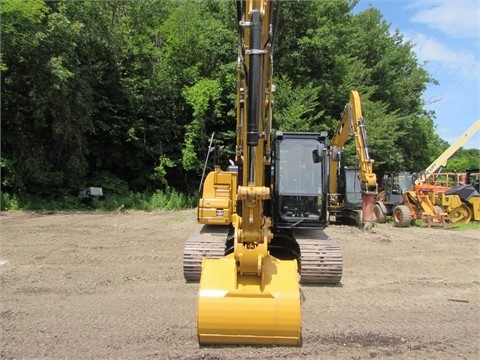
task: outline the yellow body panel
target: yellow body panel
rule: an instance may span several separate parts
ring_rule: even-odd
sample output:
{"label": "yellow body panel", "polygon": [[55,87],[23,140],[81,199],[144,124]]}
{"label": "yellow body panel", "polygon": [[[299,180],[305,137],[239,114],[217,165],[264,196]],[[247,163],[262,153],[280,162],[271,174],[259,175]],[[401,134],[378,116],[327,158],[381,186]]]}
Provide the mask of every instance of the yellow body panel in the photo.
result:
{"label": "yellow body panel", "polygon": [[210,172],[207,176],[204,183],[202,197],[198,202],[197,215],[198,222],[202,224],[223,225],[229,225],[232,221],[232,215],[236,210],[236,204],[234,200],[236,198],[237,184],[237,173],[235,172],[222,171],[219,167],[216,167],[214,171]]}
{"label": "yellow body panel", "polygon": [[204,345],[209,344],[256,344],[299,345],[301,338],[301,305],[296,260],[279,260],[269,255],[264,259],[262,276],[250,275],[240,275],[237,271],[235,259],[232,254],[220,259],[204,259],[203,264],[199,290],[197,328],[199,343]]}
{"label": "yellow body panel", "polygon": [[476,221],[480,221],[480,197],[473,197],[467,202],[471,205],[472,211],[472,220]]}
{"label": "yellow body panel", "polygon": [[462,201],[460,197],[457,195],[446,195],[442,192],[438,193],[438,197],[432,192],[431,192],[428,194],[430,198],[434,198],[435,199],[434,203],[441,206],[445,208],[447,212],[451,211],[453,209],[462,205]]}

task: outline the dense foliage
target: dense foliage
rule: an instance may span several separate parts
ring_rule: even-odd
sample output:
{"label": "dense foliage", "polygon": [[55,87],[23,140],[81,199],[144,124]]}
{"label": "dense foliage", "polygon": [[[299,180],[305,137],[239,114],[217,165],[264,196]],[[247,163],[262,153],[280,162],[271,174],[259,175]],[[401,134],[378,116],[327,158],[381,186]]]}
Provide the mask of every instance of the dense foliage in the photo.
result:
{"label": "dense foliage", "polygon": [[[142,0],[80,1],[4,0],[1,4],[1,72],[2,129],[1,146],[2,192],[15,196],[59,197],[76,194],[87,186],[101,186],[107,194],[127,194],[133,192],[178,191],[190,195],[197,189],[211,133],[215,131],[220,142],[225,145],[220,160],[226,162],[233,149],[235,124],[235,74],[237,43],[235,1],[212,1]],[[275,53],[275,78],[278,90],[275,102],[275,128],[303,131],[327,130],[333,133],[352,88],[360,91],[372,155],[378,172],[395,169],[422,169],[442,151],[442,142],[435,132],[432,113],[426,111],[421,96],[427,85],[435,82],[418,62],[412,49],[413,45],[392,30],[375,7],[354,15],[355,0],[331,1],[283,1]],[[346,152],[354,155],[353,144],[348,144]]]}

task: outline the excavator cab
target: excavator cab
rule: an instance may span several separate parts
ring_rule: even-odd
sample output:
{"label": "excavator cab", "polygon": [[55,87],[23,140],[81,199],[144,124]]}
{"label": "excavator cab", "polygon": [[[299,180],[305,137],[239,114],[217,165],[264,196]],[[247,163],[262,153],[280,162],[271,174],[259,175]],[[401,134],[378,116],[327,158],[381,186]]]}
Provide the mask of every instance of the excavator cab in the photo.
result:
{"label": "excavator cab", "polygon": [[389,173],[385,174],[384,179],[384,201],[388,203],[395,204],[403,204],[403,196],[404,192],[412,190],[416,176],[414,173],[403,171],[396,173]]}
{"label": "excavator cab", "polygon": [[361,209],[362,205],[362,194],[361,183],[359,177],[360,171],[358,167],[354,166],[345,166],[340,169],[341,175],[339,181],[340,182],[339,187],[340,191],[344,198],[344,202],[347,209]]}
{"label": "excavator cab", "polygon": [[327,146],[325,142],[326,133],[289,133],[277,132],[275,140],[275,176],[275,196],[273,201],[276,226],[280,228],[291,227],[300,228],[325,228],[327,219],[326,203],[327,193],[326,182],[328,166],[327,153]]}

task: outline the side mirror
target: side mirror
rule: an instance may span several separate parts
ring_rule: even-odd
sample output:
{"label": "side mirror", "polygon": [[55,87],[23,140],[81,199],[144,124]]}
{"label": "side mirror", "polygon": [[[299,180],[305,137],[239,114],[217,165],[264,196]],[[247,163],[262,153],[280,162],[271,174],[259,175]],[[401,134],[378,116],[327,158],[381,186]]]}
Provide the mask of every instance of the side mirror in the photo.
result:
{"label": "side mirror", "polygon": [[323,147],[317,146],[317,148],[316,149],[312,151],[312,158],[314,163],[320,163],[325,156],[325,152]]}
{"label": "side mirror", "polygon": [[332,146],[331,152],[332,160],[335,161],[340,162],[341,160],[341,149],[335,146],[333,148]]}

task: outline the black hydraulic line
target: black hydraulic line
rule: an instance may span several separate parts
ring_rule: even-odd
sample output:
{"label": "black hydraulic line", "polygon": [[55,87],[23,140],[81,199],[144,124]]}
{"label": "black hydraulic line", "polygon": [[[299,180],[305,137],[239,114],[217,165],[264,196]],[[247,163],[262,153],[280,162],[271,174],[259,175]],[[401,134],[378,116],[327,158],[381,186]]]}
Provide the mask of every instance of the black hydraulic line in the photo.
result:
{"label": "black hydraulic line", "polygon": [[[206,170],[210,152],[212,151],[212,144],[214,140],[215,134],[215,132],[213,132],[211,136],[209,145],[205,162],[201,179],[199,186],[199,190],[198,188],[199,193],[201,193],[202,185],[203,187],[203,182],[205,175]],[[215,161],[214,162],[215,164]]]}
{"label": "black hydraulic line", "polygon": [[250,32],[249,68],[248,81],[248,98],[249,102],[248,111],[247,138],[247,145],[254,147],[258,146],[259,138],[259,127],[260,101],[262,97],[260,86],[261,84],[261,64],[263,51],[261,42],[262,38],[262,33],[261,14],[259,10],[252,10],[252,22]]}
{"label": "black hydraulic line", "polygon": [[369,147],[365,124],[363,119],[359,119],[361,134],[363,140],[364,146],[365,156],[367,160],[370,160],[369,151]]}

